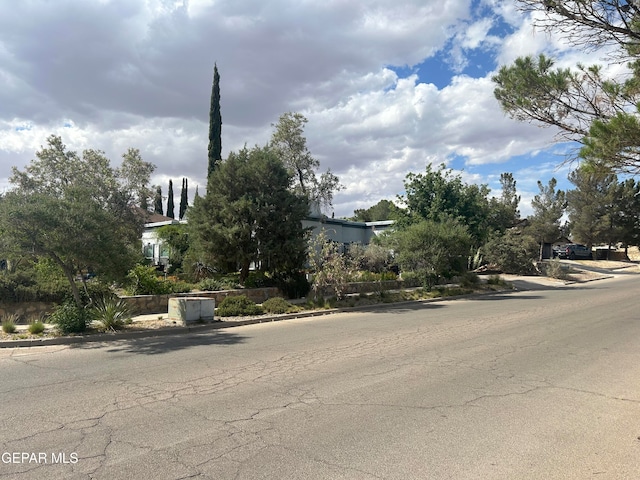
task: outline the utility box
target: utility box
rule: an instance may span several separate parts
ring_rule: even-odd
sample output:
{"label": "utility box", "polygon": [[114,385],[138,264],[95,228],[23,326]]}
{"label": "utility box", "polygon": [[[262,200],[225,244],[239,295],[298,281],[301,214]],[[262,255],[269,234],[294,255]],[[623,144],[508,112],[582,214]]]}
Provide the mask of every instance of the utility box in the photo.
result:
{"label": "utility box", "polygon": [[170,298],[168,302],[168,316],[170,321],[177,321],[184,325],[201,322],[209,322],[214,320],[215,300],[211,298],[201,297],[177,297],[175,298]]}

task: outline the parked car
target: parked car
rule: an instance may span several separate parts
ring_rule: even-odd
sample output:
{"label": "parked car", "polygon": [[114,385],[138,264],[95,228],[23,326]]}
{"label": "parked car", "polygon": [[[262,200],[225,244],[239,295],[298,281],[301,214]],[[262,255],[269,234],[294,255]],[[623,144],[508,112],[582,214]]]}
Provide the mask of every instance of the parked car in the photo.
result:
{"label": "parked car", "polygon": [[557,251],[557,255],[554,249],[554,256],[556,256],[559,258],[567,258],[572,260],[577,259],[593,259],[593,255],[591,250],[584,245],[578,244],[569,244],[561,246]]}

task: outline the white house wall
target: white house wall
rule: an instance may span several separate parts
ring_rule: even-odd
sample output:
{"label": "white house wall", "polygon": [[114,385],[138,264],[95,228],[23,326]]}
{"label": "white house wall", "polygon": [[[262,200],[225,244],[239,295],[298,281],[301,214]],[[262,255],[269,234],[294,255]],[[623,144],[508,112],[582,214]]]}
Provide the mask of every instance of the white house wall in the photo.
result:
{"label": "white house wall", "polygon": [[[356,243],[368,245],[372,238],[393,225],[394,221],[364,222],[356,222],[345,220],[328,218],[321,216],[311,216],[302,221],[303,228],[312,228],[312,235],[317,235],[323,230],[327,238],[340,244],[345,245]],[[168,257],[161,255],[162,244],[157,235],[157,229],[162,226],[171,224],[186,223],[184,219],[146,224],[142,237],[142,243],[143,253],[153,252],[145,257],[155,265],[166,264]]]}

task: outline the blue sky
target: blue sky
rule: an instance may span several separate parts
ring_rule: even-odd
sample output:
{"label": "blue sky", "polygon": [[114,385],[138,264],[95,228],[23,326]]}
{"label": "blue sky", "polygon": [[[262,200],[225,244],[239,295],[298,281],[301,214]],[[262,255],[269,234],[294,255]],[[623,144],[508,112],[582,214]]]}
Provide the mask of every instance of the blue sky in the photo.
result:
{"label": "blue sky", "polygon": [[167,191],[169,178],[177,185],[186,176],[192,195],[205,189],[209,103],[214,61],[221,74],[221,105],[223,121],[223,156],[246,145],[265,144],[279,115],[292,110],[308,117],[306,132],[310,152],[339,177],[345,188],[335,195],[333,214],[340,217],[402,193],[405,174],[423,172],[427,164],[446,163],[470,183],[487,183],[498,195],[500,173],[513,172],[522,198],[521,212],[528,215],[538,179],[546,183],[554,175],[563,189],[570,166],[564,165],[566,146],[554,144],[554,131],[505,118],[493,96],[491,77],[500,66],[520,56],[545,52],[557,58],[561,66],[594,60],[551,36],[534,31],[529,17],[517,11],[514,3],[495,0],[444,0],[436,3],[413,0],[371,0],[367,2],[280,0],[84,0],[0,2],[0,190],[7,190],[12,165],[23,169],[50,134],[60,135],[71,150],[103,149],[116,165],[129,146],[140,149],[143,158],[158,166],[151,181]]}

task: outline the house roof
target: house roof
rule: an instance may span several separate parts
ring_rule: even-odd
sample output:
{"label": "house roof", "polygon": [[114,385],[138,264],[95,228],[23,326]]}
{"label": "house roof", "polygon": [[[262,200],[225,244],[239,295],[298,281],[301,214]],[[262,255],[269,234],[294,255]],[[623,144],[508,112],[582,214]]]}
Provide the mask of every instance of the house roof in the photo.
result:
{"label": "house roof", "polygon": [[176,221],[178,220],[164,215],[163,215],[153,212],[146,212],[145,217],[146,215],[145,222],[146,223],[152,223],[169,222]]}

